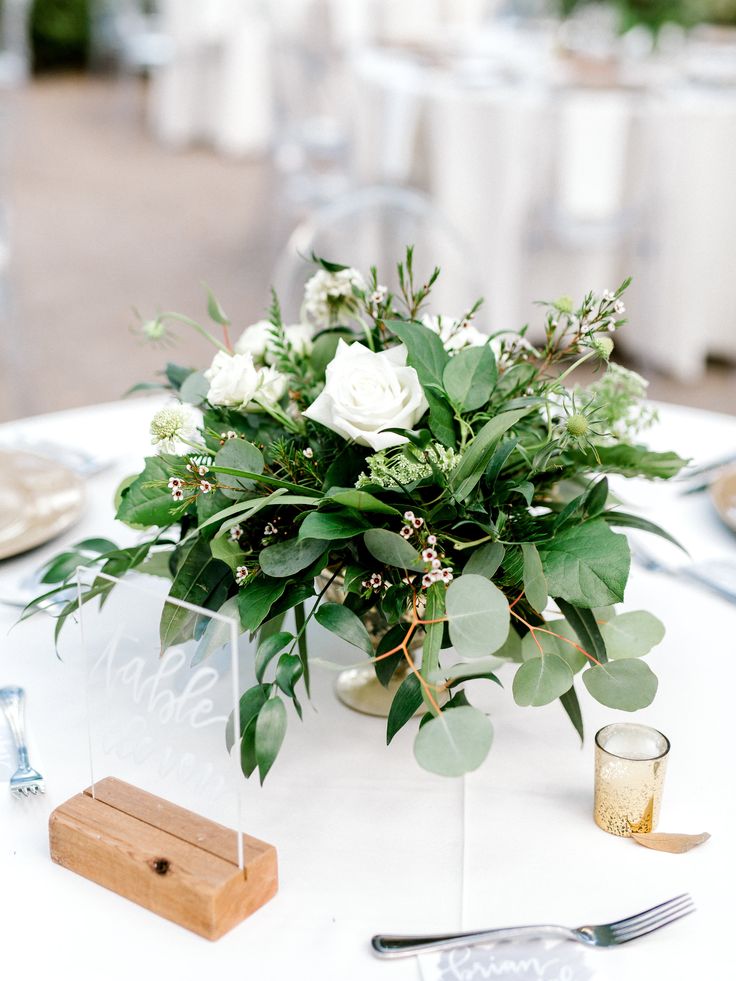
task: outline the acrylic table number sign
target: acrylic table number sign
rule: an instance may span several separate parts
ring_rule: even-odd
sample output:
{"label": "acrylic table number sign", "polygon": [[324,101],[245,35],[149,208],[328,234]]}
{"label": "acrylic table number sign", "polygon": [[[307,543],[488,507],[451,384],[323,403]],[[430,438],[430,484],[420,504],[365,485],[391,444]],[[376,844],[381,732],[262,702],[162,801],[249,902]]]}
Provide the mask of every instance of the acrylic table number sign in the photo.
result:
{"label": "acrylic table number sign", "polygon": [[271,898],[277,890],[276,848],[243,832],[242,779],[237,752],[229,753],[225,733],[229,724],[235,747],[240,745],[238,623],[233,617],[165,596],[166,581],[143,575],[122,580],[81,568],[78,573],[78,599],[94,593],[74,614],[78,621],[88,728],[90,785],[53,812],[50,822],[50,844],[52,860],[210,939],[217,939]]}

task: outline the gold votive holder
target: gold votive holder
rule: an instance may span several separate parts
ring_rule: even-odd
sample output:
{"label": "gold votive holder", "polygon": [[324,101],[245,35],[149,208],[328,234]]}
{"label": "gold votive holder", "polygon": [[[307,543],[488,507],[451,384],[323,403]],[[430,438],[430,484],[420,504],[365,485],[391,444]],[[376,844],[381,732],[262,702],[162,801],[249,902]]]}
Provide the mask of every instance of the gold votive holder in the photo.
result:
{"label": "gold votive holder", "polygon": [[608,833],[628,837],[634,832],[649,833],[656,827],[659,816],[667,759],[670,747],[669,740],[659,731],[650,727],[633,723],[613,723],[600,729],[595,735],[595,769],[594,818],[597,825]]}

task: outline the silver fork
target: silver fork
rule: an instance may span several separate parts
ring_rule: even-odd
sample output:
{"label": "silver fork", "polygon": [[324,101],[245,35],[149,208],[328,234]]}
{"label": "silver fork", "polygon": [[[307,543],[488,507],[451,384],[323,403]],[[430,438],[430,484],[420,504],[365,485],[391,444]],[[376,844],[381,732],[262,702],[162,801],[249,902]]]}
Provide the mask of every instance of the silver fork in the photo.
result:
{"label": "silver fork", "polygon": [[18,759],[18,767],[10,780],[10,791],[17,797],[27,797],[33,794],[45,793],[45,785],[41,774],[30,766],[24,731],[24,713],[25,693],[23,689],[18,687],[7,687],[0,690],[0,704],[6,716],[16,747]]}
{"label": "silver fork", "polygon": [[695,908],[690,895],[686,893],[630,917],[607,924],[589,925],[573,928],[556,925],[535,925],[504,928],[476,932],[420,937],[376,935],[371,942],[375,955],[384,958],[395,958],[440,950],[512,940],[552,939],[573,941],[596,947],[605,947],[619,945],[634,940],[659,929],[693,912]]}

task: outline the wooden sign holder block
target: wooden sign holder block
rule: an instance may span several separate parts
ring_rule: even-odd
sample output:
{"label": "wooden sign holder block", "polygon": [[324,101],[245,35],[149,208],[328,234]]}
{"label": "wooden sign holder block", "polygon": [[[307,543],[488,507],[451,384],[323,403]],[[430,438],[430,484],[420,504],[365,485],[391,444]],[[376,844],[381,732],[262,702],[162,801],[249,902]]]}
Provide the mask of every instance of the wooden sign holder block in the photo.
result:
{"label": "wooden sign holder block", "polygon": [[278,887],[276,850],[272,845],[243,834],[245,870],[239,869],[236,832],[112,777],[97,781],[93,799],[91,787],[67,801],[51,814],[49,824],[51,858],[55,862],[208,939],[218,939],[274,896]]}

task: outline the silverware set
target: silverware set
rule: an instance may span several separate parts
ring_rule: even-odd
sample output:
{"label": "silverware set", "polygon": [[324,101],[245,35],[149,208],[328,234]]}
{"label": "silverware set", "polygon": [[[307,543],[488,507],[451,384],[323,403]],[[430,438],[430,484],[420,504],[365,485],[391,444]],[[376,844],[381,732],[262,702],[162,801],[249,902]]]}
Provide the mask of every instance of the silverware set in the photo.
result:
{"label": "silverware set", "polygon": [[25,735],[25,691],[18,687],[7,687],[0,689],[0,705],[5,715],[16,747],[18,763],[17,769],[10,779],[10,792],[18,798],[45,793],[45,785],[42,775],[30,765]]}

